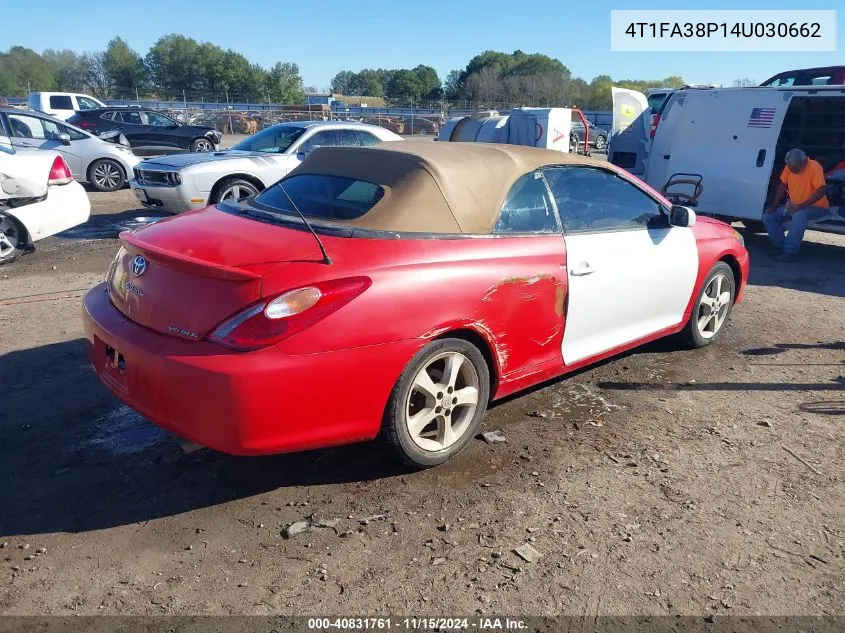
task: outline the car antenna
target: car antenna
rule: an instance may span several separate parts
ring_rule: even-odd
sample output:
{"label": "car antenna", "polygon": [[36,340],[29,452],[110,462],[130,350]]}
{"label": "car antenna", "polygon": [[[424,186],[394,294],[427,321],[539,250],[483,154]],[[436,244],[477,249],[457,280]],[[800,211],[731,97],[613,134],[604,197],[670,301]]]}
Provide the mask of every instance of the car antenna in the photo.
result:
{"label": "car antenna", "polygon": [[323,256],[323,260],[326,265],[330,265],[332,263],[326,250],[325,247],[317,233],[299,209],[287,192],[280,181],[277,184],[290,202],[294,209],[312,234],[317,242]]}

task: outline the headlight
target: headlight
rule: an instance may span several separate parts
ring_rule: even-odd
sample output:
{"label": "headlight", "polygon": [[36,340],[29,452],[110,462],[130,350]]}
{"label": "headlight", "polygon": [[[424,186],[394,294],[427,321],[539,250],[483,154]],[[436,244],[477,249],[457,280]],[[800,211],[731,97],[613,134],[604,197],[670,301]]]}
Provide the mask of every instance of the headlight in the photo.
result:
{"label": "headlight", "polygon": [[745,246],[744,239],[744,238],[741,233],[734,229],[732,229],[732,233],[733,237],[739,241],[743,246]]}
{"label": "headlight", "polygon": [[170,179],[172,183],[177,185],[182,184],[182,178],[180,173],[178,172],[171,172],[170,175]]}

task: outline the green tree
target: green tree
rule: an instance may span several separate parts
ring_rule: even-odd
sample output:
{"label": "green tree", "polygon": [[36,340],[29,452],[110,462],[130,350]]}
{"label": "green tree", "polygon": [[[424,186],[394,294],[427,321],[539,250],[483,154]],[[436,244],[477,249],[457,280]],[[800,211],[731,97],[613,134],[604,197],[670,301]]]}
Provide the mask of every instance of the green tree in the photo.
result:
{"label": "green tree", "polygon": [[331,83],[331,91],[336,93],[345,94],[350,94],[350,85],[354,79],[356,74],[349,70],[344,70],[336,74]]}
{"label": "green tree", "polygon": [[423,87],[418,76],[413,70],[402,69],[395,72],[388,86],[386,96],[390,99],[406,104],[418,101],[423,91]]}
{"label": "green tree", "polygon": [[202,64],[198,56],[198,43],[193,39],[177,34],[170,34],[161,37],[151,48],[145,58],[147,68],[156,87],[171,93],[178,93],[182,91],[195,88],[202,70]]}
{"label": "green tree", "polygon": [[267,79],[267,93],[273,102],[287,103],[292,104],[304,102],[303,84],[298,65],[294,63],[289,63],[277,62],[269,71]]}
{"label": "green tree", "polygon": [[443,95],[446,100],[456,100],[460,98],[463,88],[461,81],[461,77],[462,71],[457,69],[450,71],[443,85]]}
{"label": "green tree", "polygon": [[106,52],[99,52],[87,54],[90,61],[88,65],[86,82],[94,96],[102,100],[105,100],[111,97],[114,87],[114,83],[109,72],[106,57]]}
{"label": "green tree", "polygon": [[4,54],[0,54],[0,68],[3,68],[8,78],[4,81],[11,82],[16,88],[14,92],[18,95],[24,95],[31,91],[38,91],[51,90],[55,88],[55,79],[52,66],[32,49],[19,46],[13,46]]}
{"label": "green tree", "polygon": [[146,68],[140,56],[120,37],[115,37],[108,44],[103,56],[103,63],[111,83],[119,94],[130,95],[145,87],[147,80]]}
{"label": "green tree", "polygon": [[388,71],[368,69],[364,69],[350,78],[348,89],[348,94],[355,96],[361,96],[384,97],[386,92],[384,74]]}
{"label": "green tree", "polygon": [[85,89],[90,65],[90,60],[87,55],[77,53],[69,49],[59,50],[48,49],[43,52],[42,57],[50,66],[55,80],[56,89],[67,91],[80,91]]}
{"label": "green tree", "polygon": [[440,98],[442,93],[441,88],[441,82],[435,69],[429,66],[423,65],[419,65],[412,70],[416,77],[420,92],[420,96],[424,99],[429,100],[435,100]]}

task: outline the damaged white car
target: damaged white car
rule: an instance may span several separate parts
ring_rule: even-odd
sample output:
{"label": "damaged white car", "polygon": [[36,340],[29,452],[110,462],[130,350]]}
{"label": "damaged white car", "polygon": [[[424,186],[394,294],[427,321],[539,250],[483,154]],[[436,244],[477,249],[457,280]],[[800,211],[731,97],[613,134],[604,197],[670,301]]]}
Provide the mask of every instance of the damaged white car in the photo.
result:
{"label": "damaged white car", "polygon": [[70,168],[64,158],[55,151],[16,152],[7,136],[0,136],[0,264],[9,263],[33,248],[35,242],[86,222],[90,215],[90,202],[84,189],[74,178]]}

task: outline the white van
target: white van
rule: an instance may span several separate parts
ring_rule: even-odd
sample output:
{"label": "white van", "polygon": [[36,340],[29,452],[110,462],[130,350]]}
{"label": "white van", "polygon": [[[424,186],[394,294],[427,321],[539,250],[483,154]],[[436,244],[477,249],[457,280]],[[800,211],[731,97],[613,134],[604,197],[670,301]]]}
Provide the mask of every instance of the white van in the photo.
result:
{"label": "white van", "polygon": [[65,121],[77,111],[88,110],[105,107],[104,103],[93,97],[83,94],[63,92],[36,92],[29,95],[28,100],[28,109],[36,111],[41,111]]}
{"label": "white van", "polygon": [[770,204],[784,165],[784,155],[791,147],[799,147],[823,166],[828,182],[831,213],[809,225],[810,229],[845,234],[845,181],[843,177],[845,158],[845,86],[809,86],[805,87],[762,87],[677,90],[664,102],[653,138],[649,134],[651,115],[646,95],[635,91],[613,88],[613,129],[608,152],[609,161],[631,172],[663,192],[670,179],[702,182],[695,205],[696,212],[729,220],[741,219],[750,228],[760,230],[763,209]]}

